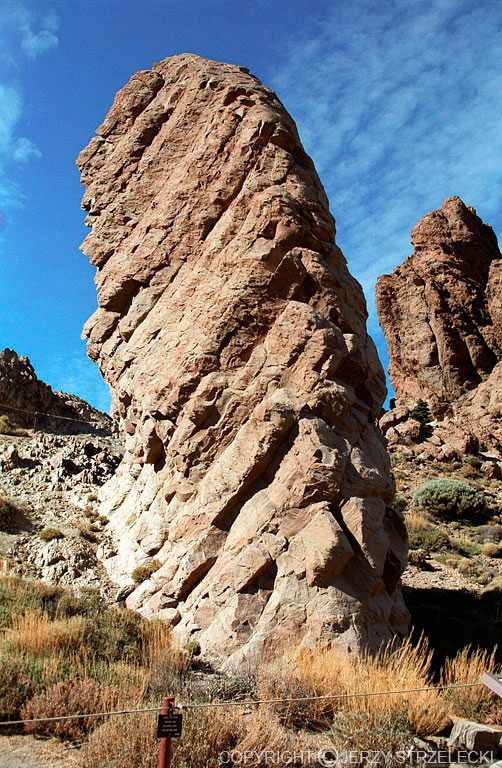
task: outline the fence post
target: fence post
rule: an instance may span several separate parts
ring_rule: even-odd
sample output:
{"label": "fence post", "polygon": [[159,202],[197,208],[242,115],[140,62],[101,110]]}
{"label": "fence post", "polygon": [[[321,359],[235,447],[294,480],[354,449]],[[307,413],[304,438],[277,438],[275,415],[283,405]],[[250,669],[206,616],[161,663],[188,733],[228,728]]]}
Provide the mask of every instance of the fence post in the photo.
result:
{"label": "fence post", "polygon": [[[171,737],[160,738],[160,745],[159,768],[170,768],[171,758]],[[163,704],[162,715],[169,715],[173,713],[174,709],[174,697],[165,697],[163,700]]]}

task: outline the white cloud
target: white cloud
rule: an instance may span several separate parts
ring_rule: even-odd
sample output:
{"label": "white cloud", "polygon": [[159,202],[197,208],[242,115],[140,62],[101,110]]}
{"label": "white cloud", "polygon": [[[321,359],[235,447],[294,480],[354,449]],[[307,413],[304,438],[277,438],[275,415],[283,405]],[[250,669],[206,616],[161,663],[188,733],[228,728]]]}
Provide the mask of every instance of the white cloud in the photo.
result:
{"label": "white cloud", "polygon": [[502,60],[500,56],[502,21],[499,2],[464,0],[391,0],[376,4],[371,0],[342,1],[289,44],[288,61],[267,78],[297,122],[306,151],[313,157],[337,219],[338,240],[352,271],[365,288],[370,312],[370,329],[375,329],[373,296],[376,277],[400,264],[411,252],[410,231],[419,219],[450,195],[459,195],[496,229],[502,227],[500,145],[502,130]]}
{"label": "white cloud", "polygon": [[13,144],[12,158],[16,161],[24,163],[33,158],[41,158],[41,152],[37,147],[30,139],[21,137],[16,140]]}
{"label": "white cloud", "polygon": [[[23,94],[16,82],[17,68],[24,55],[33,59],[57,45],[58,41],[56,34],[59,24],[59,18],[51,12],[40,18],[29,10],[23,3],[14,1],[3,5],[0,20],[0,62],[2,66],[2,80],[0,84],[0,206],[4,209],[22,204],[22,189],[12,180],[9,170],[9,163],[26,164],[41,157],[41,152],[32,139],[16,135],[23,110]],[[0,220],[0,230],[5,229],[7,218],[4,210]]]}
{"label": "white cloud", "polygon": [[26,7],[23,3],[14,2],[9,6],[7,14],[7,25],[12,28],[20,39],[20,47],[24,54],[33,59],[57,46],[59,42],[56,33],[59,27],[59,17],[52,11],[40,18]]}

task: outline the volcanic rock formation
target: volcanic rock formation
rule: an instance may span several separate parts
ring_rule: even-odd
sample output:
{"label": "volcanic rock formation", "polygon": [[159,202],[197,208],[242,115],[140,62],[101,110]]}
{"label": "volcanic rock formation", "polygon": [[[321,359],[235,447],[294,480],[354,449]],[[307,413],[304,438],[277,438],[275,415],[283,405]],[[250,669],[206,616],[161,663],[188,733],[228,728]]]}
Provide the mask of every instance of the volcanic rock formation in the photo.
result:
{"label": "volcanic rock formation", "polygon": [[[383,372],[366,329],[366,308],[360,285],[349,275],[344,257],[334,241],[335,227],[321,183],[299,140],[295,124],[273,92],[242,68],[184,54],[170,58],[134,75],[116,97],[109,114],[77,161],[87,190],[82,203],[92,230],[82,247],[97,268],[98,309],[85,326],[89,352],[112,389],[114,411],[127,438],[125,457],[115,476],[103,489],[101,511],[110,518],[108,543],[100,553],[128,606],[171,620],[180,636],[200,641],[203,652],[228,668],[284,642],[341,638],[346,645],[376,647],[394,635],[406,633],[408,619],[399,583],[406,556],[406,535],[401,515],[390,506],[394,491],[388,457],[375,424],[385,393]],[[158,570],[138,587],[130,577],[136,566],[149,564]]]}
{"label": "volcanic rock formation", "polygon": [[441,208],[426,215],[412,231],[413,254],[390,275],[383,275],[377,281],[376,302],[379,320],[387,340],[390,363],[389,375],[396,394],[397,409],[384,417],[386,428],[405,420],[407,409],[420,398],[428,401],[435,417],[450,419],[450,428],[457,432],[455,439],[463,450],[494,450],[499,453],[502,440],[501,416],[502,390],[502,259],[494,231],[480,220],[473,208],[465,205],[458,197],[451,197],[444,202]]}
{"label": "volcanic rock formation", "polygon": [[78,397],[61,392],[54,392],[50,386],[39,380],[29,359],[25,356],[18,356],[16,352],[7,348],[0,352],[0,414],[8,417],[10,424],[25,427],[31,427],[35,424],[44,431],[55,432],[62,434],[95,433],[105,435],[110,434],[114,427],[113,421],[107,414],[97,410]]}

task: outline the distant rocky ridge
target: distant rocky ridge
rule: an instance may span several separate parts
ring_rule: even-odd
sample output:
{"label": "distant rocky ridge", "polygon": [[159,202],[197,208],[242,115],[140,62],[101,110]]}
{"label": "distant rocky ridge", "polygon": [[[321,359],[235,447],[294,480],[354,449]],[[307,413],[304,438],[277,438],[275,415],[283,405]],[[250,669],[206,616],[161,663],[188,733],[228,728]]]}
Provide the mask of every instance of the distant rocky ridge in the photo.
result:
{"label": "distant rocky ridge", "polygon": [[26,356],[20,356],[13,350],[7,348],[0,352],[0,415],[6,415],[13,426],[30,427],[36,426],[46,432],[65,434],[94,433],[108,436],[114,429],[114,421],[109,415],[94,408],[85,401],[76,396],[52,390],[50,386],[38,379],[32,365]]}
{"label": "distant rocky ridge", "polygon": [[[227,669],[283,643],[339,639],[348,646],[373,648],[406,631],[409,619],[399,585],[408,547],[401,514],[390,506],[394,493],[388,458],[375,423],[385,396],[384,376],[374,346],[367,334],[364,296],[334,241],[335,227],[321,183],[300,142],[294,122],[274,94],[243,68],[183,54],[155,64],[152,70],[138,72],[117,95],[108,116],[78,160],[86,191],[83,202],[91,232],[82,247],[97,269],[98,309],[85,326],[89,354],[112,389],[113,411],[126,438],[126,455],[114,478],[102,490],[101,512],[111,519],[102,559],[129,606],[171,621],[182,638],[199,640],[204,652]],[[158,570],[138,587],[130,577],[134,567],[153,562]]]}
{"label": "distant rocky ridge", "polygon": [[494,231],[480,220],[473,208],[464,204],[458,197],[451,197],[444,202],[441,208],[426,215],[412,231],[413,254],[391,274],[380,277],[377,282],[376,302],[379,319],[387,341],[390,364],[389,375],[396,394],[396,408],[384,416],[381,424],[388,438],[417,431],[417,426],[406,422],[409,409],[420,398],[427,401],[440,425],[434,432],[437,458],[478,451],[493,452],[495,457],[502,457],[502,258]]}

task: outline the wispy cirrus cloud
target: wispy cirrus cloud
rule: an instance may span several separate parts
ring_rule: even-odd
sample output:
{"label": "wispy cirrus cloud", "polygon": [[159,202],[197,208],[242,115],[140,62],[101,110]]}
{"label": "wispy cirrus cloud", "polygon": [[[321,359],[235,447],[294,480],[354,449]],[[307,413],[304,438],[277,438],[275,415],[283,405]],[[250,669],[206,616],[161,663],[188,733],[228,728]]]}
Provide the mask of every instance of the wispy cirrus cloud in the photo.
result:
{"label": "wispy cirrus cloud", "polygon": [[22,34],[21,43],[21,47],[23,51],[30,59],[34,59],[58,45],[59,40],[56,34],[59,27],[59,19],[55,13],[51,12],[42,17],[40,21],[40,29],[36,31],[34,25],[35,21],[32,15],[24,8],[21,8],[18,15],[19,21],[19,30]]}
{"label": "wispy cirrus cloud", "polygon": [[375,277],[399,265],[410,252],[409,234],[416,221],[451,195],[459,195],[496,229],[502,227],[500,142],[502,133],[502,58],[499,53],[502,30],[501,3],[496,0],[385,0],[379,4],[370,0],[338,3],[289,41],[287,61],[268,75],[270,82],[296,120],[306,150],[313,157],[337,219],[338,239],[353,272],[365,289],[370,312],[370,328],[383,352],[385,346],[377,325],[373,301]]}
{"label": "wispy cirrus cloud", "polygon": [[38,16],[17,0],[6,0],[3,5],[0,20],[0,216],[0,233],[7,225],[7,212],[10,207],[22,205],[22,189],[12,180],[11,167],[16,164],[25,164],[40,157],[42,153],[30,138],[17,135],[17,128],[23,112],[24,97],[17,79],[18,67],[23,58],[32,60],[58,45],[58,38],[56,34],[59,24],[57,16],[51,12]]}

